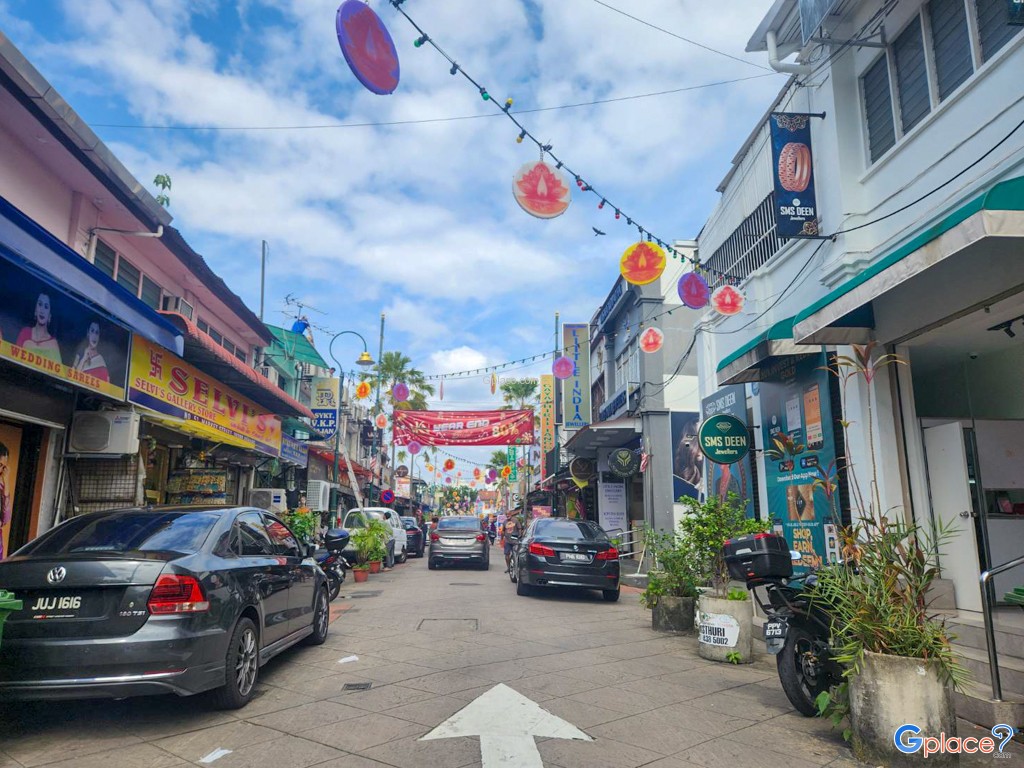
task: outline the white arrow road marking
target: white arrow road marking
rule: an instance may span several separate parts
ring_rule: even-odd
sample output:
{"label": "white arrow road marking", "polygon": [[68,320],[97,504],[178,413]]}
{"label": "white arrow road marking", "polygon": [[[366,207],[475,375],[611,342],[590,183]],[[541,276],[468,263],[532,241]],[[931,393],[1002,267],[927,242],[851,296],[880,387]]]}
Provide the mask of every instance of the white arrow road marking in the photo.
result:
{"label": "white arrow road marking", "polygon": [[592,741],[590,737],[573,725],[543,709],[537,704],[504,684],[497,684],[420,739],[433,740],[460,737],[480,737],[482,768],[544,768],[535,740],[536,737]]}

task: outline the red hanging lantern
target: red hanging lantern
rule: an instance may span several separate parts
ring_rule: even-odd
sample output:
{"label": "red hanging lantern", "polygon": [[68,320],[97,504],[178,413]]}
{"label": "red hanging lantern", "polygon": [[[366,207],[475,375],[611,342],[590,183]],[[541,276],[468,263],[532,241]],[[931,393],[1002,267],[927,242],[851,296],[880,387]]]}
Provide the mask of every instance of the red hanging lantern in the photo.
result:
{"label": "red hanging lantern", "polygon": [[711,297],[711,304],[716,311],[723,315],[730,316],[738,314],[743,310],[745,299],[744,295],[739,289],[734,286],[726,284],[715,290]]}

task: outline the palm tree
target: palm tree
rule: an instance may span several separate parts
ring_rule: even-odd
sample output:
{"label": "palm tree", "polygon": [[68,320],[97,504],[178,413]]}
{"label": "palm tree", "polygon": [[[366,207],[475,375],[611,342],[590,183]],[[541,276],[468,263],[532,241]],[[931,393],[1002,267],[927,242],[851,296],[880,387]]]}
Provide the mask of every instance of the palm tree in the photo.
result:
{"label": "palm tree", "polygon": [[505,404],[501,410],[524,409],[535,409],[538,404],[538,381],[534,378],[524,378],[522,379],[515,379],[503,382],[500,387]]}
{"label": "palm tree", "polygon": [[[411,367],[412,360],[399,351],[384,352],[381,360],[368,372],[361,375],[363,381],[375,381],[380,377],[383,394],[386,400],[394,409],[407,410],[424,410],[428,409],[427,396],[434,394],[434,386],[428,383],[423,373],[418,369]],[[393,387],[399,383],[404,383],[409,387],[410,395],[408,401],[397,403],[392,394]]]}

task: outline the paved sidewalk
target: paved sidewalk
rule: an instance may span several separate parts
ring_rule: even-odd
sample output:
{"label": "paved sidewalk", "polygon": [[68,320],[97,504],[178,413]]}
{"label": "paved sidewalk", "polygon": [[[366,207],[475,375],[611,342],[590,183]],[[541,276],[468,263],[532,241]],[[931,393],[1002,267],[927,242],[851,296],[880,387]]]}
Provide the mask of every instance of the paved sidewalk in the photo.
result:
{"label": "paved sidewalk", "polygon": [[[154,698],[129,701],[19,704],[0,708],[0,768],[42,765],[81,768],[167,768],[182,765],[214,765],[218,768],[384,768],[457,768],[481,765],[480,739],[470,736],[422,742],[421,737],[501,682],[586,733],[593,741],[538,738],[537,747],[547,768],[764,768],[770,766],[855,768],[848,749],[826,723],[795,714],[779,687],[772,658],[742,668],[705,662],[697,657],[695,639],[655,634],[635,592],[610,605],[598,595],[553,594],[535,598],[519,597],[496,561],[489,572],[466,570],[427,571],[425,560],[413,560],[364,584],[347,583],[334,607],[335,617],[326,646],[294,649],[262,669],[258,696],[246,709],[230,713],[211,711],[203,699]],[[231,750],[211,763],[200,763],[217,750]],[[369,690],[346,690],[346,685],[367,683]]]}

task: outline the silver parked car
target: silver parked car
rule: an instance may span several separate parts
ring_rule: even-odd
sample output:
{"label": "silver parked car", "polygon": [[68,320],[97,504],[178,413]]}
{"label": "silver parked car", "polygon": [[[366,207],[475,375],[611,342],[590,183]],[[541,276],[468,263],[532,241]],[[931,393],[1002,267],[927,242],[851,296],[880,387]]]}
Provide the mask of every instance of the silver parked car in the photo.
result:
{"label": "silver parked car", "polygon": [[483,570],[489,569],[489,557],[490,543],[477,518],[472,516],[441,517],[436,528],[431,532],[428,557],[428,568],[433,570],[443,563],[465,562],[475,564]]}

